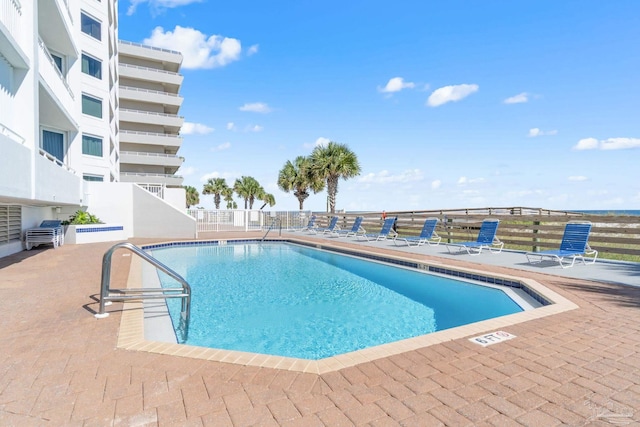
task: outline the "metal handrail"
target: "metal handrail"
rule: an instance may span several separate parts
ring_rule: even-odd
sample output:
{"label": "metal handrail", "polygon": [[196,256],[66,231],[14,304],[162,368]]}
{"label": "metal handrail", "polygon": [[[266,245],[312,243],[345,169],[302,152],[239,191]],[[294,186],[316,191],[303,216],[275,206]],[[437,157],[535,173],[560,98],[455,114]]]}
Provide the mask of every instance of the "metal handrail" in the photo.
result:
{"label": "metal handrail", "polygon": [[280,219],[278,217],[274,217],[272,222],[265,234],[262,238],[261,241],[264,241],[267,236],[272,229],[273,229],[277,222],[278,224],[280,223]]}
{"label": "metal handrail", "polygon": [[[115,245],[105,252],[102,263],[102,278],[101,282],[99,310],[94,317],[101,318],[108,317],[109,313],[105,313],[105,306],[115,301],[150,299],[182,298],[181,317],[183,334],[186,339],[190,318],[191,296],[191,288],[187,281],[181,276],[170,268],[138,247],[128,242],[123,242]],[[180,288],[138,288],[116,289],[110,288],[111,268],[111,260],[114,252],[120,248],[127,249],[139,256],[177,281],[183,286]],[[111,292],[116,292],[120,295],[112,295]]]}

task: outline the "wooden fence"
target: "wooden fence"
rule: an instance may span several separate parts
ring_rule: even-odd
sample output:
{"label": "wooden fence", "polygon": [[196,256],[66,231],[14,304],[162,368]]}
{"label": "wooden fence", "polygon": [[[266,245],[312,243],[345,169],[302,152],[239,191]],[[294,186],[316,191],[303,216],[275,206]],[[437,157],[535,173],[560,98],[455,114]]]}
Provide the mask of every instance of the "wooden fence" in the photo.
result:
{"label": "wooden fence", "polygon": [[[397,217],[396,230],[401,235],[418,235],[426,218],[437,217],[439,221],[436,231],[443,238],[443,243],[475,240],[482,221],[487,218],[499,219],[500,223],[497,234],[498,238],[505,243],[505,248],[517,250],[532,251],[558,249],[563,235],[565,224],[572,220],[590,221],[593,225],[589,240],[590,246],[598,251],[601,258],[640,262],[640,216],[582,214],[573,212],[519,207],[511,208],[490,208],[422,211],[387,211],[387,217]],[[339,224],[341,228],[350,228],[356,216],[364,216],[363,226],[369,232],[376,232],[380,230],[382,220],[380,212],[337,214],[340,218]],[[326,226],[332,214],[316,213],[320,226]]]}

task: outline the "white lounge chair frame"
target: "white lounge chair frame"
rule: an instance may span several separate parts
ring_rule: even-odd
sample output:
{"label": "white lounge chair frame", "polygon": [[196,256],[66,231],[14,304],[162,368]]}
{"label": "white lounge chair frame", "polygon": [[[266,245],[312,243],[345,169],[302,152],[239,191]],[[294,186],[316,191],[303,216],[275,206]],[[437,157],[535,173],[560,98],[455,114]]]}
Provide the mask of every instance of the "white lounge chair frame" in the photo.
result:
{"label": "white lounge chair frame", "polygon": [[393,228],[396,218],[388,218],[384,220],[382,227],[379,233],[363,234],[356,237],[361,237],[369,241],[373,241],[384,240],[388,239],[391,235],[394,240],[398,236],[397,232]]}
{"label": "white lounge chair frame", "polygon": [[[563,237],[560,245],[560,249],[535,252],[529,252],[525,254],[530,264],[541,263],[545,258],[549,258],[558,262],[562,268],[566,268],[573,267],[577,259],[580,259],[584,265],[595,263],[598,254],[597,250],[591,248],[588,243],[588,239],[592,225],[590,221],[569,221],[565,226]],[[589,263],[585,255],[590,259]],[[570,262],[566,259],[570,259]]]}
{"label": "white lounge chair frame", "polygon": [[504,243],[499,240],[496,235],[499,223],[499,219],[485,219],[482,224],[476,241],[453,243],[447,245],[447,250],[451,253],[451,248],[457,248],[458,252],[465,250],[470,255],[479,255],[484,247],[491,253],[500,253],[504,247]]}
{"label": "white lounge chair frame", "polygon": [[408,246],[412,246],[413,243],[416,246],[420,246],[426,244],[430,246],[437,246],[441,241],[441,237],[436,233],[435,229],[439,220],[434,217],[430,217],[425,220],[423,227],[419,236],[410,236],[399,238],[394,238],[394,242],[397,246],[399,241],[401,242],[404,241]]}

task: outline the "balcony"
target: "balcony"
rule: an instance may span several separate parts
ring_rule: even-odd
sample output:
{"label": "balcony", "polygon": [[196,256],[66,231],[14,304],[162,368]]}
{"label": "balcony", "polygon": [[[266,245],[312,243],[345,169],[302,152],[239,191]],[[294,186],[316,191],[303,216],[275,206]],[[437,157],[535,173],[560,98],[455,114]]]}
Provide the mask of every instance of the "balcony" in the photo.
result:
{"label": "balcony", "polygon": [[32,175],[32,150],[24,145],[24,138],[0,123],[0,149],[3,159],[10,159],[10,161],[3,162],[3,166],[0,170],[0,187],[2,190],[0,197],[1,202],[3,197],[27,199],[31,199]]}
{"label": "balcony", "polygon": [[39,70],[40,122],[43,124],[48,124],[66,130],[78,130],[78,126],[74,119],[76,108],[75,97],[73,92],[53,60],[42,40],[40,38],[39,43]]}
{"label": "balcony", "polygon": [[183,80],[183,76],[177,73],[164,70],[127,64],[120,63],[118,67],[118,71],[121,78],[129,78],[139,80],[149,81],[161,83],[171,90],[177,93]]}
{"label": "balcony", "polygon": [[182,143],[182,137],[175,135],[161,133],[121,130],[119,134],[121,144],[122,143],[131,143],[155,145],[174,148],[176,152],[180,147]]}
{"label": "balcony", "polygon": [[129,182],[147,184],[164,184],[170,186],[181,186],[184,180],[182,176],[170,174],[149,173],[127,172],[120,172],[120,182]]}
{"label": "balcony", "polygon": [[169,132],[175,133],[177,134],[184,122],[184,118],[173,114],[151,112],[140,110],[125,109],[121,108],[119,118],[120,122],[128,122],[162,126]]}
{"label": "balcony", "polygon": [[38,0],[38,34],[41,39],[45,41],[47,46],[54,50],[63,54],[77,59],[79,55],[77,47],[73,37],[74,29],[71,14],[67,0]]}
{"label": "balcony", "polygon": [[35,162],[35,200],[58,204],[64,204],[81,205],[83,196],[83,180],[74,171],[46,152],[40,149],[40,155],[36,155]]}
{"label": "balcony", "polygon": [[25,69],[29,69],[29,58],[23,49],[24,47],[25,29],[27,27],[22,18],[22,9],[20,3],[16,0],[5,0],[0,8],[0,54],[5,57],[14,68]]}
{"label": "balcony", "polygon": [[156,104],[161,104],[165,106],[165,111],[175,114],[177,113],[183,101],[182,97],[174,93],[158,91],[127,86],[119,86],[119,95],[120,99],[124,99],[137,101]]}
{"label": "balcony", "polygon": [[167,168],[175,168],[176,171],[183,163],[183,158],[171,154],[155,153],[124,151],[120,151],[120,163],[123,164],[150,165],[159,166],[163,166]]}
{"label": "balcony", "polygon": [[155,60],[163,63],[163,64],[168,70],[177,72],[183,59],[183,57],[181,53],[177,51],[150,46],[132,42],[122,40],[118,40],[118,45],[119,53],[123,56],[128,56],[142,58],[146,59],[151,57]]}

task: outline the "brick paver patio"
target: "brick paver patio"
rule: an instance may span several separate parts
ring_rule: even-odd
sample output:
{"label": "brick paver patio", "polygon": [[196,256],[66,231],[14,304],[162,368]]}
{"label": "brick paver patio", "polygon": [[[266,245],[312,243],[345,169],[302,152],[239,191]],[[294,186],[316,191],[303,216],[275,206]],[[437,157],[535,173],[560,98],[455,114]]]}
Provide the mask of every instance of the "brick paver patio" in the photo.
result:
{"label": "brick paver patio", "polygon": [[[32,250],[0,259],[0,426],[78,425],[243,426],[360,426],[426,426],[449,425],[471,426],[640,425],[640,289],[517,271],[518,276],[532,278],[579,305],[579,309],[515,325],[505,329],[518,338],[483,348],[462,338],[320,375],[116,349],[121,304],[113,304],[110,317],[98,320],[93,317],[99,285],[102,255],[112,244],[104,243]],[[113,286],[124,287],[131,257],[116,253],[112,275]],[[466,260],[446,260],[448,264],[513,274],[517,270],[473,264]]]}

